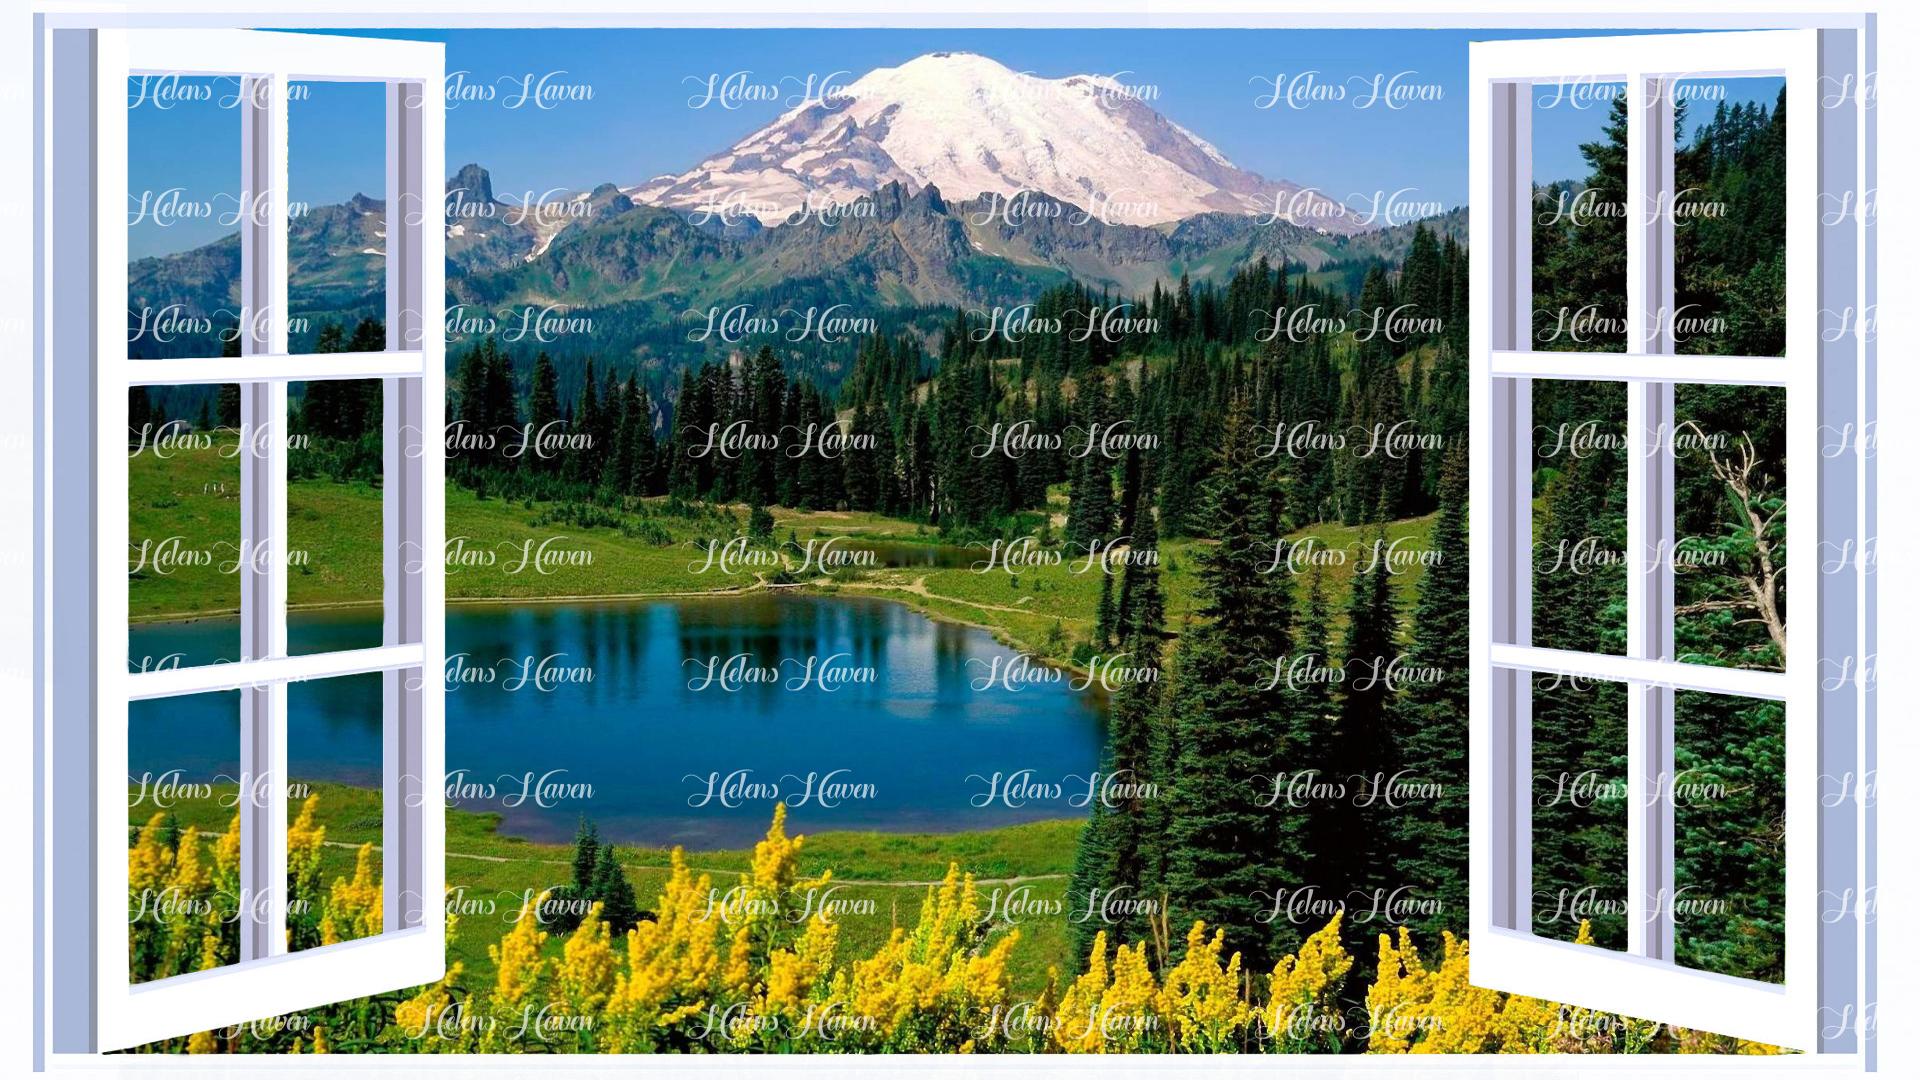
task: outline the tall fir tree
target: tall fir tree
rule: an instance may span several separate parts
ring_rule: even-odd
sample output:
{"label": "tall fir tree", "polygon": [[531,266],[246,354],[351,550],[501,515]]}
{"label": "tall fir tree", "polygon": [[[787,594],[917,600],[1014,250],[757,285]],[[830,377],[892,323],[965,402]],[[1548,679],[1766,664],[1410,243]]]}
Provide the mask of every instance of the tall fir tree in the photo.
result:
{"label": "tall fir tree", "polygon": [[[532,371],[531,387],[528,399],[528,421],[533,439],[559,434],[560,408],[557,373],[551,357],[543,350],[536,355]],[[560,456],[548,453],[528,454],[526,465],[536,471],[549,474],[559,471],[562,460]]]}
{"label": "tall fir tree", "polygon": [[1261,456],[1245,393],[1230,404],[1208,510],[1218,542],[1200,553],[1201,619],[1181,639],[1169,704],[1174,753],[1165,873],[1173,921],[1182,925],[1196,918],[1227,930],[1229,940],[1248,957],[1251,969],[1264,967],[1296,938],[1294,926],[1271,915],[1275,894],[1294,885],[1308,857],[1303,821],[1259,806],[1261,782],[1297,756],[1303,736],[1289,692],[1270,683],[1274,664],[1287,650],[1292,626],[1290,584],[1262,572],[1262,553],[1271,549],[1273,486],[1270,462]]}
{"label": "tall fir tree", "polygon": [[[1344,797],[1332,800],[1320,810],[1326,821],[1328,838],[1338,838],[1338,844],[1319,853],[1320,887],[1350,904],[1369,903],[1373,889],[1399,886],[1391,861],[1390,820],[1380,802],[1360,797],[1366,786],[1398,769],[1387,713],[1393,699],[1393,673],[1400,662],[1393,574],[1386,563],[1363,553],[1363,568],[1353,575],[1340,667],[1337,721],[1318,758],[1330,783],[1344,786]],[[1385,543],[1385,530],[1374,530],[1367,539],[1373,546]]]}
{"label": "tall fir tree", "polygon": [[1130,558],[1123,571],[1122,594],[1130,598],[1127,617],[1118,618],[1119,656],[1125,679],[1112,693],[1101,771],[1103,797],[1095,800],[1076,852],[1066,912],[1076,956],[1087,956],[1094,936],[1103,928],[1120,943],[1150,940],[1152,907],[1165,902],[1165,831],[1170,793],[1162,695],[1163,609],[1157,539],[1151,506],[1139,506],[1133,552],[1152,552],[1154,559]]}
{"label": "tall fir tree", "polygon": [[1415,679],[1389,712],[1408,797],[1394,800],[1395,863],[1408,885],[1439,901],[1438,909],[1419,924],[1429,933],[1459,925],[1466,901],[1466,748],[1468,632],[1466,503],[1467,480],[1465,456],[1457,443],[1443,466],[1431,548],[1437,560],[1425,568],[1412,621],[1414,637],[1407,654],[1410,670],[1440,672],[1439,680]]}

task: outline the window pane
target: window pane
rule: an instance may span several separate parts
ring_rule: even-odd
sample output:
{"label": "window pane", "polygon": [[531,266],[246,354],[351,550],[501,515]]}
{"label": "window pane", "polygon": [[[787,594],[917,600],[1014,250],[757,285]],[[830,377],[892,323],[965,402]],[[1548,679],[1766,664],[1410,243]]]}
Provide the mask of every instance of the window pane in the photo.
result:
{"label": "window pane", "polygon": [[1626,387],[1624,383],[1536,380],[1533,385],[1534,453],[1533,644],[1540,647],[1624,655],[1626,628]]}
{"label": "window pane", "polygon": [[1683,966],[1776,983],[1784,982],[1785,940],[1785,709],[1781,702],[1684,691],[1675,693],[1675,774],[1663,793],[1673,800],[1676,841],[1673,907],[1676,961]]}
{"label": "window pane", "polygon": [[288,550],[289,653],[295,654],[375,647],[382,644],[384,519],[382,498],[383,386],[381,379],[292,382],[289,389],[292,436],[289,443]]}
{"label": "window pane", "polygon": [[[1676,353],[1766,356],[1785,356],[1786,154],[1785,79],[1778,77],[1708,77],[1681,79],[1673,87],[1676,132],[1675,193],[1668,207],[1674,218],[1676,285],[1672,325]],[[1823,206],[1821,214],[1858,212],[1858,206]]]}
{"label": "window pane", "polygon": [[1570,941],[1577,939],[1585,922],[1591,943],[1607,949],[1625,949],[1627,908],[1626,689],[1622,684],[1535,673],[1532,678],[1532,931],[1539,936]]}
{"label": "window pane", "polygon": [[240,569],[246,564],[241,533],[240,479],[243,454],[252,452],[258,443],[240,428],[238,386],[229,384],[132,388],[129,392],[128,525],[129,668],[134,671],[196,666],[240,659]]}
{"label": "window pane", "polygon": [[1776,387],[1684,385],[1675,387],[1675,564],[1676,656],[1683,661],[1784,671],[1786,651],[1786,552],[1785,389]]}
{"label": "window pane", "polygon": [[257,201],[242,187],[240,81],[232,77],[149,75],[128,78],[128,356],[136,359],[222,355],[238,341],[234,331],[240,320],[238,224],[257,209]]}
{"label": "window pane", "polygon": [[1533,277],[1533,349],[1548,351],[1620,352],[1626,349],[1626,84],[1566,79],[1532,85],[1532,179],[1535,201],[1532,243]]}
{"label": "window pane", "polygon": [[255,788],[239,766],[239,690],[133,702],[128,705],[128,820],[130,980],[137,984],[239,962],[239,917],[242,901],[239,877],[239,801]]}
{"label": "window pane", "polygon": [[294,951],[378,934],[382,931],[383,745],[383,674],[370,673],[288,684],[288,949]]}
{"label": "window pane", "polygon": [[383,83],[300,81],[290,84],[288,109],[289,233],[289,347],[294,351],[380,351],[385,348],[386,150],[386,91]]}

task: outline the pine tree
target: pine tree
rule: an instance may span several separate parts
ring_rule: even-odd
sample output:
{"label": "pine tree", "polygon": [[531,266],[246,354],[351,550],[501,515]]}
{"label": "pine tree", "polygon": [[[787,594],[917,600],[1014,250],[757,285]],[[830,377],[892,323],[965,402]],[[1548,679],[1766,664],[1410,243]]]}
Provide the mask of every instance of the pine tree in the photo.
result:
{"label": "pine tree", "polygon": [[598,863],[606,849],[600,842],[596,826],[582,816],[577,827],[572,858],[572,881],[556,890],[550,899],[555,902],[547,921],[560,930],[570,930],[579,924],[587,904],[598,898],[596,880]]}
{"label": "pine tree", "polygon": [[[1318,854],[1323,873],[1320,884],[1339,897],[1403,883],[1389,878],[1394,872],[1389,860],[1393,848],[1386,833],[1390,823],[1379,802],[1358,799],[1359,789],[1381,774],[1391,777],[1399,767],[1386,716],[1392,699],[1389,667],[1399,661],[1393,577],[1384,562],[1374,561],[1353,576],[1342,655],[1338,719],[1322,755],[1325,777],[1330,783],[1345,784],[1347,796],[1321,808],[1331,836],[1338,836],[1339,844]],[[1373,543],[1384,543],[1384,530],[1374,531]]]}
{"label": "pine tree", "polygon": [[[1396,346],[1381,332],[1356,345],[1356,358],[1346,411],[1350,445],[1337,461],[1346,474],[1341,493],[1343,518],[1349,525],[1390,520],[1401,515],[1407,463],[1400,454],[1388,451],[1380,441],[1398,433],[1397,427],[1407,416],[1405,391],[1397,370]],[[1367,313],[1391,311],[1394,306],[1393,292],[1384,272],[1377,267],[1367,273],[1360,300],[1360,309]]]}
{"label": "pine tree", "polygon": [[636,403],[633,391],[633,380],[618,384],[609,401],[608,412],[612,420],[612,445],[606,456],[600,481],[601,499],[618,508],[631,487],[634,464],[633,434],[637,426]]}
{"label": "pine tree", "polygon": [[1244,394],[1230,405],[1209,513],[1219,542],[1199,554],[1203,620],[1181,639],[1168,709],[1173,727],[1172,803],[1165,860],[1166,883],[1177,925],[1196,918],[1227,929],[1229,940],[1249,957],[1249,968],[1263,968],[1296,935],[1294,926],[1269,915],[1275,892],[1298,886],[1307,857],[1304,823],[1297,815],[1279,814],[1258,804],[1261,781],[1296,759],[1305,737],[1287,691],[1269,684],[1274,664],[1287,650],[1291,628],[1290,585],[1262,572],[1261,551],[1270,550],[1275,500],[1270,467],[1260,455]]}
{"label": "pine tree", "polygon": [[585,362],[582,388],[571,426],[572,430],[583,436],[588,446],[567,458],[567,476],[572,482],[585,485],[593,482],[598,476],[600,455],[606,452],[606,447],[600,440],[603,434],[602,413],[593,360],[590,356]]}
{"label": "pine tree", "polygon": [[[234,428],[239,427],[241,407],[239,385],[235,383],[224,383],[219,386],[217,394],[216,421],[221,427]],[[140,388],[144,400],[145,387]]]}
{"label": "pine tree", "polygon": [[[785,398],[787,386],[780,359],[770,346],[762,346],[751,361],[745,386],[745,415],[752,433],[759,436],[779,436],[785,421]],[[737,495],[751,502],[763,505],[778,503],[780,495],[777,483],[777,467],[782,455],[780,449],[750,449],[746,456],[745,486]]]}
{"label": "pine tree", "polygon": [[[528,421],[533,438],[539,438],[552,433],[549,429],[557,429],[561,414],[559,401],[557,372],[550,356],[543,350],[536,355],[528,401]],[[558,472],[561,466],[561,458],[538,454],[530,454],[526,462],[527,467],[542,473]]]}
{"label": "pine tree", "polygon": [[1075,459],[1069,490],[1069,506],[1065,528],[1065,538],[1069,544],[1080,547],[1102,543],[1114,534],[1114,503],[1111,471],[1108,460],[1096,451]]}
{"label": "pine tree", "polygon": [[[344,403],[340,437],[344,439],[358,439],[378,432],[381,428],[384,409],[384,394],[381,379],[341,380]],[[347,344],[347,351],[376,353],[386,350],[387,336],[383,320],[369,317],[360,320]]]}
{"label": "pine tree", "polygon": [[664,478],[661,474],[652,398],[644,385],[639,385],[637,374],[633,382],[631,446],[632,466],[629,478],[629,489],[632,494],[644,496],[662,493]]}
{"label": "pine tree", "polygon": [[[344,405],[343,384],[335,380],[316,380],[304,384],[299,415],[300,426],[303,431],[331,438],[339,427]],[[328,322],[318,331],[313,348],[314,353],[331,354],[346,351],[345,333],[338,323]]]}
{"label": "pine tree", "polygon": [[[1121,942],[1149,940],[1149,920],[1138,904],[1117,904],[1115,909],[1126,913],[1117,925],[1107,926],[1086,912],[1101,912],[1110,893],[1117,900],[1158,902],[1164,895],[1165,838],[1170,777],[1166,756],[1168,747],[1161,708],[1162,646],[1158,559],[1128,561],[1122,589],[1134,599],[1133,620],[1120,620],[1121,658],[1130,677],[1113,692],[1100,775],[1112,781],[1102,787],[1108,797],[1096,799],[1076,853],[1067,906],[1075,956],[1087,956],[1094,935],[1103,928]],[[1141,508],[1134,550],[1158,552],[1150,506]]]}
{"label": "pine tree", "polygon": [[[453,443],[455,460],[469,476],[484,461],[484,452],[477,443],[487,433],[486,388],[488,362],[487,351],[492,345],[492,339],[488,338],[466,350],[460,359],[454,377],[449,407],[453,410],[460,437]],[[317,404],[310,394],[302,411],[310,424],[316,413]],[[322,339],[327,336],[323,328]]]}
{"label": "pine tree", "polygon": [[1447,456],[1439,490],[1440,506],[1434,525],[1432,548],[1439,560],[1425,569],[1412,622],[1414,638],[1408,653],[1409,668],[1444,673],[1440,680],[1415,679],[1390,713],[1401,767],[1423,797],[1406,800],[1395,810],[1396,864],[1407,883],[1440,901],[1440,911],[1424,925],[1428,932],[1457,925],[1466,902],[1466,742],[1468,635],[1466,503],[1467,481],[1465,456],[1458,447]]}
{"label": "pine tree", "polygon": [[155,414],[152,398],[146,386],[142,385],[129,388],[129,428],[128,437],[129,443],[135,443],[147,435],[155,424]]}
{"label": "pine tree", "polygon": [[774,529],[774,519],[771,513],[763,506],[755,504],[751,507],[748,520],[748,533],[753,539],[766,540],[771,539]]}
{"label": "pine tree", "polygon": [[[1541,647],[1617,654],[1624,651],[1626,586],[1623,568],[1614,560],[1586,568],[1572,561],[1585,546],[1624,551],[1626,454],[1618,448],[1598,447],[1574,454],[1558,444],[1565,425],[1594,424],[1600,432],[1624,432],[1626,412],[1625,390],[1617,384],[1554,383],[1536,388],[1535,416],[1551,434],[1540,441],[1537,481],[1536,541],[1532,580],[1533,644]],[[1625,839],[1616,799],[1576,800],[1562,796],[1563,785],[1583,778],[1602,787],[1626,782],[1625,687],[1608,681],[1588,684],[1545,676],[1533,676],[1533,774],[1535,778],[1533,876],[1537,915],[1550,915],[1561,897],[1589,887],[1603,900],[1624,898]],[[1625,945],[1625,922],[1618,914],[1601,909],[1592,921],[1594,941],[1612,949]],[[1571,938],[1575,925],[1565,921],[1536,924],[1536,932]]]}
{"label": "pine tree", "polygon": [[[1130,535],[1130,550],[1122,571],[1114,622],[1123,644],[1135,638],[1151,644],[1157,660],[1166,614],[1161,578],[1158,526],[1153,508],[1143,499],[1136,509]],[[1150,460],[1143,463],[1140,475],[1141,489],[1152,491],[1154,471]]]}
{"label": "pine tree", "polygon": [[603,905],[601,918],[611,933],[618,935],[634,928],[639,920],[640,912],[636,894],[619,861],[617,849],[607,845],[599,850],[588,896]]}
{"label": "pine tree", "polygon": [[1093,642],[1096,652],[1104,652],[1112,647],[1115,636],[1115,616],[1113,574],[1104,572],[1101,575],[1101,585],[1097,604]]}
{"label": "pine tree", "polygon": [[582,816],[577,827],[572,860],[572,886],[577,895],[585,896],[590,893],[596,864],[601,846],[596,824]]}

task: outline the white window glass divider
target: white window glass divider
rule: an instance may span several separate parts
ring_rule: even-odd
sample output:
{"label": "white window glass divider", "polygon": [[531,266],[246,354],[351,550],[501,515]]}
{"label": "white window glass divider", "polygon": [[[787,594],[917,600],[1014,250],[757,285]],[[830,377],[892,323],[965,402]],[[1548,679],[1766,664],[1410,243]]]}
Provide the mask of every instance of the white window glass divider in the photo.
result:
{"label": "white window glass divider", "polygon": [[1527,352],[1495,349],[1491,352],[1488,375],[1503,379],[1550,379],[1580,381],[1663,382],[1674,384],[1696,384],[1786,386],[1795,363],[1806,364],[1791,357],[1739,357],[1678,354],[1653,356],[1635,353]]}
{"label": "white window glass divider", "polygon": [[282,382],[385,378],[421,378],[425,368],[424,353],[411,351],[316,354],[259,353],[238,357],[165,359],[142,360],[130,365],[126,381],[133,386],[229,383],[247,381]]}

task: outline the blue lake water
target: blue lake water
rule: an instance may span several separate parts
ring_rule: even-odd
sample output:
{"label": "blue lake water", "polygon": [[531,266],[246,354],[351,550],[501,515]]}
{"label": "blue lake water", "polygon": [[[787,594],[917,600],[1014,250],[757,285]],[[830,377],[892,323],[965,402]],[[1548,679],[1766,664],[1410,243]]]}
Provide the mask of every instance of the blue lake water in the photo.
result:
{"label": "blue lake water", "polygon": [[[790,830],[955,831],[1086,814],[1071,801],[1072,780],[1098,768],[1105,705],[1098,693],[1073,689],[1069,677],[1009,687],[987,676],[1016,655],[979,629],[931,620],[900,605],[880,600],[764,592],[741,596],[644,602],[456,606],[447,613],[447,760],[452,805],[501,812],[505,832],[540,840],[568,840],[583,814],[615,843],[679,843],[694,849],[742,846],[763,835],[775,798],[788,802]],[[289,777],[378,786],[381,758],[380,675],[292,684],[289,693]],[[200,783],[238,775],[238,700],[230,693],[135,703],[130,718],[130,778],[168,774]],[[233,619],[138,625],[129,636],[131,656],[218,655],[238,635]],[[296,614],[288,626],[292,653],[377,644],[378,614],[365,611]],[[988,799],[987,777],[1023,770],[1037,790]]]}

